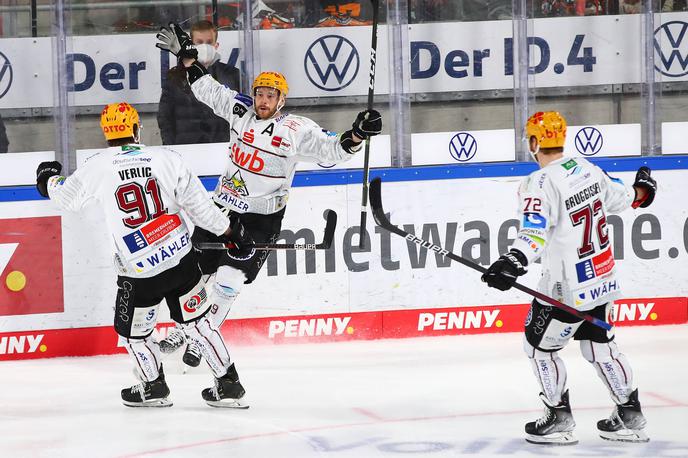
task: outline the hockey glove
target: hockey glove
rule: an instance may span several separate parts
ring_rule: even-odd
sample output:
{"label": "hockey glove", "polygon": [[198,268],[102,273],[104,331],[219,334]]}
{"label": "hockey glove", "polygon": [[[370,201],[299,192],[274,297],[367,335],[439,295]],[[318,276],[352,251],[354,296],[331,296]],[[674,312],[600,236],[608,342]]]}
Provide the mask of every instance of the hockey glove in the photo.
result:
{"label": "hockey glove", "polygon": [[651,172],[649,168],[645,166],[638,169],[633,187],[645,190],[645,196],[641,199],[638,198],[638,194],[636,189],[636,197],[632,205],[633,208],[646,208],[653,202],[657,188],[657,182],[650,176]]}
{"label": "hockey glove", "polygon": [[49,161],[40,163],[36,171],[37,178],[36,179],[36,186],[38,191],[41,196],[48,198],[49,196],[47,188],[47,183],[50,177],[61,174],[62,169],[62,165],[57,161]]}
{"label": "hockey glove", "polygon": [[156,43],[156,47],[170,52],[179,58],[183,59],[184,58],[197,59],[198,53],[189,35],[176,23],[170,23],[168,27],[162,27],[156,37],[160,42]]}
{"label": "hockey glove", "polygon": [[230,224],[229,231],[219,237],[219,240],[228,247],[228,255],[232,258],[242,260],[247,259],[253,255],[255,251],[254,245],[254,241],[250,234],[245,229],[240,220],[239,214],[231,212],[229,216]]}
{"label": "hockey glove", "polygon": [[382,118],[380,113],[375,110],[367,110],[359,113],[352,126],[353,134],[357,137],[364,140],[370,137],[380,134],[382,129]]}
{"label": "hockey glove", "polygon": [[486,273],[481,277],[483,282],[487,283],[489,287],[496,288],[503,291],[510,289],[516,281],[517,277],[527,273],[526,264],[527,266],[527,259],[523,253],[513,248],[510,252],[503,255],[489,267]]}

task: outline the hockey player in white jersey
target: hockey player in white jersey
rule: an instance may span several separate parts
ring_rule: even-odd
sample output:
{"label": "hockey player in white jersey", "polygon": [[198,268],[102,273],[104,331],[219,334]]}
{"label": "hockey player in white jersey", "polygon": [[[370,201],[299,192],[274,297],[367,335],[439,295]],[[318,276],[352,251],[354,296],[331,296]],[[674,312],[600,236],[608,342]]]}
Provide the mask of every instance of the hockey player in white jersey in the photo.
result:
{"label": "hockey player in white jersey", "polygon": [[[216,187],[213,200],[229,214],[237,214],[248,232],[256,242],[273,243],[279,235],[293,177],[298,162],[327,163],[332,164],[348,160],[361,149],[361,141],[380,133],[382,126],[381,114],[373,109],[359,113],[351,129],[339,134],[325,130],[308,118],[282,112],[289,89],[285,76],[276,72],[261,72],[252,84],[252,96],[241,94],[220,84],[210,76],[202,65],[195,60],[197,53],[188,35],[175,24],[170,24],[169,28],[163,28],[157,37],[161,41],[156,45],[178,56],[186,67],[188,79],[195,97],[213,109],[215,113],[228,121],[231,129],[229,149],[230,157]],[[268,251],[256,252],[243,256],[231,251],[205,251],[201,256],[203,273],[217,272],[212,293],[214,307],[211,312],[213,323],[218,327],[222,324],[241,288],[255,279],[268,255]],[[215,240],[215,236],[207,231],[198,229],[193,234],[193,244]],[[170,351],[183,342],[176,335],[165,340],[163,348]],[[193,346],[189,345],[183,359],[187,364],[198,365],[198,359],[194,357]]]}
{"label": "hockey player in white jersey", "polygon": [[160,302],[165,299],[171,316],[190,340],[196,342],[215,376],[215,387],[202,390],[202,397],[210,406],[245,407],[239,400],[245,393],[221,335],[212,327],[208,317],[210,303],[195,251],[192,249],[189,230],[180,212],[184,211],[194,224],[205,228],[222,240],[245,245],[244,231],[238,218],[228,218],[213,204],[199,179],[191,173],[179,154],[167,148],[139,145],[140,123],[136,110],[126,102],[107,105],[101,116],[101,126],[110,147],[91,157],[69,177],[60,176],[62,165],[55,161],[41,163],[37,170],[37,189],[42,196],[48,197],[64,210],[78,211],[91,201],[97,201],[105,212],[105,220],[111,237],[115,265],[118,272],[114,327],[135,364],[141,383],[121,391],[122,402],[128,406],[163,407],[172,405],[162,366],[159,345],[151,335],[156,324]]}
{"label": "hockey player in white jersey", "polygon": [[[526,273],[526,267],[541,257],[542,274],[538,287],[539,291],[611,324],[612,304],[621,292],[606,223],[606,214],[621,212],[627,208],[648,207],[655,197],[656,184],[647,167],[639,168],[633,186],[625,185],[585,159],[563,157],[563,149],[566,133],[566,122],[558,112],[538,112],[529,118],[525,128],[531,153],[541,167],[523,180],[519,190],[519,201],[522,224],[511,250],[492,264],[482,278],[491,287],[506,291],[513,285],[517,277]],[[628,360],[619,350],[615,341],[613,329],[608,332],[546,303],[533,300],[525,325],[524,348],[542,390],[540,396],[545,405],[545,416],[525,425],[527,441],[539,444],[573,444],[577,442],[573,434],[575,424],[571,411],[566,383],[566,368],[558,353],[572,338],[579,341],[583,357],[593,365],[616,405],[609,419],[600,420],[597,425],[601,437],[611,440],[642,442],[649,440],[643,431],[646,421],[642,413]]]}

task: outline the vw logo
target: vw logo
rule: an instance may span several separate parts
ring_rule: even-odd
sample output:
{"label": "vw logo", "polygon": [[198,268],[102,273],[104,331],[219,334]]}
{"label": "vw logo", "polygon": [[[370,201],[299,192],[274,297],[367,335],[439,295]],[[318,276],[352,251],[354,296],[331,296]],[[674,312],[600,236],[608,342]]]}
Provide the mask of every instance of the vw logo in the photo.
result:
{"label": "vw logo", "polygon": [[585,156],[591,156],[597,154],[602,149],[603,143],[603,138],[601,132],[594,127],[584,127],[578,131],[575,137],[575,147],[579,153]]}
{"label": "vw logo", "polygon": [[472,135],[466,132],[459,132],[452,137],[449,144],[449,154],[457,161],[462,162],[466,162],[472,159],[477,154],[477,141]]}
{"label": "vw logo", "polygon": [[334,35],[327,35],[318,39],[310,45],[305,55],[304,66],[307,77],[316,87],[326,91],[336,91],[346,87],[356,78],[360,64],[359,54],[352,42],[342,36]]}
{"label": "vw logo", "polygon": [[680,21],[671,21],[661,25],[654,33],[655,65],[655,69],[666,76],[673,77],[679,77],[688,74],[688,40],[685,40],[688,29],[688,23]]}
{"label": "vw logo", "polygon": [[318,163],[317,165],[322,168],[327,169],[329,169],[335,166],[337,164]]}
{"label": "vw logo", "polygon": [[9,90],[12,84],[13,78],[13,70],[11,64],[9,60],[4,54],[0,52],[0,98],[2,98]]}

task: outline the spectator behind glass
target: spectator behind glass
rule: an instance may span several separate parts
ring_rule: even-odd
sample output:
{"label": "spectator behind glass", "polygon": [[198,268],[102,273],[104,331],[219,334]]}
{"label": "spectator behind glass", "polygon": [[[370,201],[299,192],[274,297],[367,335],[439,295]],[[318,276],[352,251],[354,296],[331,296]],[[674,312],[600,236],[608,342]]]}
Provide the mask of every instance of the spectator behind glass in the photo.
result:
{"label": "spectator behind glass", "polygon": [[7,136],[6,133],[4,122],[0,116],[0,153],[7,153],[9,148],[9,141]]}
{"label": "spectator behind glass", "polygon": [[[183,66],[178,66],[168,71],[166,80],[162,88],[157,118],[163,144],[183,144],[227,142],[230,136],[228,123],[223,119],[215,115],[209,107],[197,101],[190,89]],[[190,34],[193,42],[197,47],[199,55],[198,59],[207,69],[214,79],[226,86],[236,90],[239,86],[239,70],[224,63],[220,62],[220,55],[217,51],[218,46],[217,37],[217,29],[211,22],[203,20],[192,25]]]}

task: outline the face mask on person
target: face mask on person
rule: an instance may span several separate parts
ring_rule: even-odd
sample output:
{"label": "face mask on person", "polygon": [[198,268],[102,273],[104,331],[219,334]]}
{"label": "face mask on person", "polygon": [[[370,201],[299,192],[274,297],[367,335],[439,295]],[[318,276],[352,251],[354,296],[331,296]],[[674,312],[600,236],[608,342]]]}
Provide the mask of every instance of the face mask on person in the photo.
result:
{"label": "face mask on person", "polygon": [[207,44],[198,44],[200,45],[195,45],[198,52],[198,62],[207,68],[219,60],[221,56],[214,46]]}

